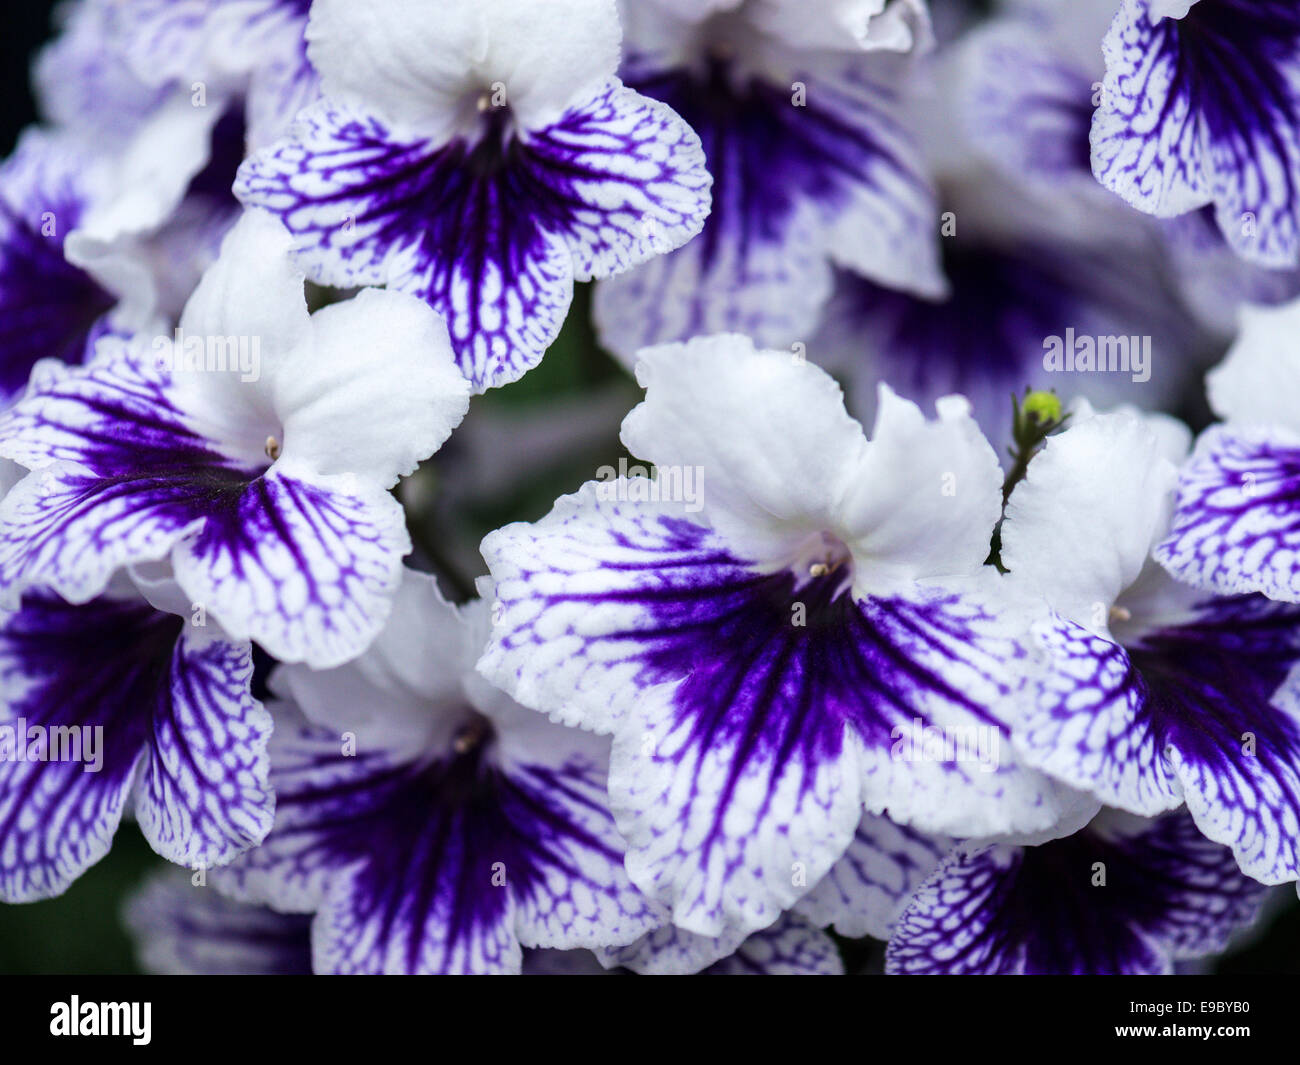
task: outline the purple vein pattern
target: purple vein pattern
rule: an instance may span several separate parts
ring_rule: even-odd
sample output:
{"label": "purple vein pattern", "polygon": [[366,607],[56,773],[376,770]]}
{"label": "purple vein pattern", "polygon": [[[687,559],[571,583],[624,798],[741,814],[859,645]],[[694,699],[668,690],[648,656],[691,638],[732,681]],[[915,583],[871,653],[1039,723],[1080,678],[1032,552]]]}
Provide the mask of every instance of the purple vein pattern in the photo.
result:
{"label": "purple vein pattern", "polygon": [[887,951],[887,971],[902,974],[1168,974],[1175,960],[1221,951],[1232,931],[1253,920],[1266,889],[1241,873],[1228,850],[1206,840],[1185,813],[1173,813],[1151,823],[1143,830],[1126,835],[1090,829],[1037,847],[996,846],[955,852],[918,891],[903,914]]}
{"label": "purple vein pattern", "polygon": [[1242,257],[1270,266],[1294,266],[1300,263],[1300,10],[1288,0],[1197,0],[1185,17],[1152,20],[1150,0],[1126,0],[1103,45],[1108,68],[1092,133],[1093,167],[1099,180],[1137,208],[1166,218],[1213,203],[1224,236]]}
{"label": "purple vein pattern", "polygon": [[621,868],[622,848],[606,805],[602,769],[579,758],[557,764],[501,764],[495,756],[492,726],[472,714],[450,749],[409,760],[374,751],[345,755],[338,737],[311,727],[278,730],[273,745],[277,822],[265,845],[224,871],[227,885],[246,898],[271,900],[282,910],[317,910],[313,935],[315,971],[338,973],[480,973],[519,972],[522,945],[567,948],[586,944],[598,926],[615,939],[631,940],[658,921],[653,910],[628,884]]}
{"label": "purple vein pattern", "polygon": [[[168,860],[193,867],[219,865],[262,840],[271,825],[273,804],[266,753],[271,719],[250,693],[251,648],[190,627],[177,616],[159,613],[143,602],[105,597],[77,607],[45,593],[32,593],[0,629],[0,679],[5,689],[0,711],[0,744],[7,728],[12,735],[0,767],[0,899],[24,902],[57,895],[107,852],[129,800],[147,841]],[[25,757],[19,758],[13,743],[23,744]]]}

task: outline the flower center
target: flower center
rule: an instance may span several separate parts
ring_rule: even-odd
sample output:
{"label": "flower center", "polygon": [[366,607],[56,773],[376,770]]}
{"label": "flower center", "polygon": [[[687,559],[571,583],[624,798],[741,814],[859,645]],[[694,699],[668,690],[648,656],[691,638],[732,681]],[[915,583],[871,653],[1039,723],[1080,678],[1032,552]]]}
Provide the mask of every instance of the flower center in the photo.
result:
{"label": "flower center", "polygon": [[797,587],[801,587],[813,581],[827,580],[835,582],[832,598],[841,594],[848,588],[852,574],[852,554],[840,538],[831,533],[823,531],[808,538],[797,548],[790,567],[794,573]]}

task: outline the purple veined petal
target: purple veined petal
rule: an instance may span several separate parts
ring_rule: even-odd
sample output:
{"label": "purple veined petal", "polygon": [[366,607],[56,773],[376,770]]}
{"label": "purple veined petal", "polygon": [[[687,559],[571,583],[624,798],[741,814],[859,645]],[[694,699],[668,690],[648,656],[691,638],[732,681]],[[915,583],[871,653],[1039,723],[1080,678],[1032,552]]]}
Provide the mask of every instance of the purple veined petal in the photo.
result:
{"label": "purple veined petal", "polygon": [[43,132],[28,132],[0,172],[0,400],[10,400],[22,392],[38,359],[52,357],[75,365],[83,362],[98,336],[108,327],[105,319],[118,298],[64,255],[64,238],[78,225],[90,199],[85,172],[90,162],[66,144]]}
{"label": "purple veined petal", "polygon": [[214,498],[236,493],[249,472],[236,469],[187,426],[160,383],[127,359],[115,359],[72,373],[46,363],[36,369],[31,392],[4,416],[5,454],[34,470],[0,502],[0,585],[11,600],[33,583],[52,588],[71,601],[84,602],[102,593],[113,573],[126,564],[160,560],[202,524],[204,508]]}
{"label": "purple veined petal", "polygon": [[570,110],[545,129],[516,133],[507,109],[486,112],[478,141],[455,140],[444,146],[401,138],[378,122],[323,103],[304,113],[291,138],[253,157],[242,170],[236,190],[243,201],[278,213],[298,240],[301,260],[314,278],[342,286],[382,282],[425,299],[447,318],[460,367],[479,390],[512,381],[534,366],[557,334],[569,307],[574,279],[608,276],[689,240],[699,229],[708,210],[708,180],[696,136],[668,109],[611,81],[586,105]]}
{"label": "purple veined petal", "polygon": [[837,947],[829,935],[798,917],[786,914],[769,927],[750,935],[733,954],[704,970],[705,975],[843,975],[843,966]]}
{"label": "purple veined petal", "polygon": [[1182,18],[1152,19],[1148,0],[1126,0],[1105,42],[1107,73],[1092,136],[1094,170],[1100,181],[1139,209],[1167,218],[1213,202],[1223,234],[1242,257],[1270,266],[1295,266],[1300,260],[1300,14],[1286,0],[1201,0]]}
{"label": "purple veined petal", "polygon": [[271,469],[242,469],[189,427],[164,385],[138,364],[119,359],[80,373],[57,373],[8,414],[8,452],[36,469],[0,502],[0,584],[12,598],[34,583],[53,588],[69,600],[83,602],[101,593],[114,572],[126,565],[172,558],[180,585],[236,638],[255,640],[283,661],[307,661],[323,669],[359,654],[383,625],[410,542],[400,504],[383,489],[348,473],[318,476],[284,457]]}
{"label": "purple veined petal", "polygon": [[1185,812],[1167,814],[1132,834],[1108,832],[1093,825],[1071,836],[1036,847],[995,846],[954,852],[919,890],[902,915],[887,951],[887,971],[899,974],[1168,974],[1175,961],[1221,951],[1232,931],[1253,921],[1266,889],[1240,872],[1229,850],[1205,839]]}
{"label": "purple veined petal", "polygon": [[[895,90],[885,81],[861,81],[830,71],[792,71],[788,81],[777,83],[736,73],[717,61],[700,74],[680,69],[635,73],[633,83],[638,91],[668,104],[699,133],[713,181],[713,210],[700,236],[676,252],[597,289],[596,316],[604,344],[630,363],[639,347],[732,331],[752,336],[761,346],[782,347],[809,337],[831,289],[830,263],[837,262],[895,287],[938,295],[944,288],[936,257],[934,196],[913,146],[893,112]],[[791,84],[806,86],[806,101],[796,105]]]}
{"label": "purple veined petal", "polygon": [[204,497],[203,487],[161,476],[114,480],[91,477],[63,464],[28,474],[0,502],[0,585],[9,603],[30,586],[41,585],[51,588],[70,601],[84,603],[103,593],[114,573],[129,564],[163,560],[177,544],[203,526],[198,504]]}
{"label": "purple veined petal", "polygon": [[[31,593],[0,631],[0,668],[5,694],[0,739],[0,894],[10,902],[56,896],[108,851],[132,787],[144,785],[135,805],[148,839],[167,857],[202,862],[227,858],[258,841],[269,826],[272,797],[266,785],[267,766],[262,755],[270,720],[249,694],[250,650],[213,637],[199,641],[200,651],[186,650],[182,619],[156,611],[141,601],[103,597],[78,607],[46,593]],[[168,776],[166,825],[153,802]],[[39,732],[44,729],[46,760],[31,759]],[[29,757],[19,758],[18,741]],[[196,740],[207,736],[207,750]]]}
{"label": "purple veined petal", "polygon": [[609,788],[619,827],[629,844],[628,870],[639,887],[673,910],[675,924],[700,936],[742,935],[774,920],[821,879],[849,845],[865,805],[935,831],[977,835],[1048,827],[1057,817],[1055,786],[1010,764],[897,753],[899,737],[928,727],[978,729],[1000,745],[1004,734],[991,709],[1006,702],[1015,683],[1007,669],[1020,651],[978,600],[940,588],[917,589],[913,598],[853,600],[836,573],[796,583],[793,572],[764,573],[735,557],[708,527],[647,507],[594,503],[590,493],[566,500],[546,523],[502,529],[483,544],[497,583],[498,625],[479,669],[517,699],[569,723],[615,733]]}
{"label": "purple veined petal", "polygon": [[1197,826],[1208,838],[1231,848],[1242,870],[1269,885],[1300,878],[1300,715],[1296,710],[1291,675],[1300,659],[1300,608],[1250,596],[1208,601],[1200,606],[1196,618],[1182,625],[1149,631],[1129,646],[1129,656],[1147,691],[1150,727],[1167,750],[1169,768],[1177,778]]}
{"label": "purple veined petal", "polygon": [[610,969],[626,968],[645,975],[843,975],[843,965],[834,942],[827,934],[800,916],[781,914],[772,925],[739,940],[735,934],[719,938],[697,935],[669,924],[655,930],[628,946],[596,951],[601,964]]}
{"label": "purple veined petal", "polygon": [[849,938],[873,937],[886,940],[898,915],[914,891],[932,873],[954,843],[945,837],[926,835],[893,823],[887,817],[864,815],[847,850],[827,875],[798,904],[795,911],[818,927],[833,926],[838,933]]}
{"label": "purple veined petal", "polygon": [[318,972],[519,972],[522,945],[569,947],[632,940],[663,919],[632,887],[622,872],[622,851],[604,803],[602,775],[590,764],[573,762],[560,768],[514,766],[506,773],[491,765],[482,747],[408,763],[374,751],[345,756],[342,739],[312,728],[290,732],[282,726],[273,742],[273,779],[277,792],[277,825],[264,845],[215,875],[239,897],[269,902],[281,911],[318,911],[313,933],[315,967]]}
{"label": "purple veined petal", "polygon": [[251,647],[189,626],[176,644],[170,667],[170,690],[159,699],[153,715],[147,757],[141,767],[135,810],[143,835],[158,853],[172,861],[195,869],[225,864],[263,839],[272,826],[274,798],[267,781],[269,765],[266,749],[272,726],[271,717],[251,693],[253,667]]}
{"label": "purple veined petal", "polygon": [[1142,676],[1123,647],[1064,619],[1056,618],[1037,627],[1033,637],[1042,654],[1042,673],[1034,677],[1031,702],[1015,733],[1016,750],[1031,764],[1077,788],[1091,792],[1106,803],[1140,814],[1153,815],[1182,805],[1182,792],[1164,759],[1166,738],[1151,725],[1154,708]]}
{"label": "purple veined petal", "polygon": [[558,214],[544,226],[562,235],[573,248],[575,279],[581,281],[610,277],[682,245],[699,233],[710,210],[710,178],[698,136],[667,106],[611,81],[591,103],[562,117],[556,124],[528,136],[527,145],[540,181],[550,186],[568,217]]}
{"label": "purple veined petal", "polygon": [[254,640],[279,660],[329,668],[355,657],[369,644],[385,622],[400,578],[401,560],[411,548],[402,508],[390,494],[350,475],[312,476],[283,461],[273,469],[212,501],[204,514],[204,525],[175,547],[172,558],[178,582],[194,602],[205,605],[231,634]]}
{"label": "purple veined petal", "polygon": [[307,975],[311,973],[310,918],[305,915],[277,913],[267,908],[240,903],[221,896],[211,886],[195,886],[188,871],[171,870],[152,876],[127,902],[124,919],[134,941],[142,970],[157,975]]}
{"label": "purple veined petal", "polygon": [[[948,299],[936,302],[890,289],[842,272],[822,325],[808,346],[809,358],[849,377],[854,414],[865,421],[873,415],[877,382],[884,379],[903,396],[925,405],[946,394],[966,395],[984,432],[993,442],[1010,439],[1010,394],[1030,387],[1062,391],[1083,390],[1100,404],[1143,403],[1174,396],[1183,383],[1198,340],[1173,296],[1150,282],[1157,263],[1133,253],[1117,264],[1114,249],[1084,249],[1042,238],[995,240],[966,236],[961,232],[943,242],[943,266],[950,283]],[[1091,341],[1094,366],[1099,358],[1115,370],[1075,370],[1075,351]],[[1052,341],[1060,341],[1061,365],[1048,367]]]}
{"label": "purple veined petal", "polygon": [[1300,440],[1288,432],[1249,427],[1221,426],[1210,429],[1202,437],[1191,460],[1181,472],[1177,503],[1169,536],[1155,548],[1155,558],[1178,579],[1225,594],[1260,592],[1273,600],[1300,602]]}
{"label": "purple veined petal", "polygon": [[[148,737],[149,711],[181,623],[134,604],[103,601],[78,609],[46,595],[33,595],[6,622],[0,636],[0,677],[3,681],[0,775],[0,898],[13,903],[57,896],[108,852],[127,802]],[[63,754],[81,753],[76,760],[18,761],[19,749],[32,754],[33,729],[65,728]],[[88,746],[95,747],[102,743],[93,760],[85,761]]]}

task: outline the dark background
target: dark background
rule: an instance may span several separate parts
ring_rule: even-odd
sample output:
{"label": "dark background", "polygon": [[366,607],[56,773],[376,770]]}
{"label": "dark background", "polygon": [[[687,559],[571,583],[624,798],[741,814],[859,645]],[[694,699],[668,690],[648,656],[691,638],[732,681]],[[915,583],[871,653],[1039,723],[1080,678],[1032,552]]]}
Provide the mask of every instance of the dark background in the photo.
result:
{"label": "dark background", "polygon": [[[110,854],[57,900],[22,906],[0,905],[0,974],[106,974],[138,972],[133,950],[119,919],[123,900],[148,872],[163,865],[145,843],[133,823],[123,823]],[[50,33],[50,11],[55,5],[47,0],[9,2],[0,20],[0,154],[7,155],[21,129],[36,118],[29,82],[31,58]],[[1250,942],[1229,953],[1213,970],[1224,973],[1300,974],[1300,911],[1293,884],[1278,888],[1273,907]],[[607,378],[612,368],[591,365],[593,344],[583,319],[586,301],[580,294],[565,333],[540,368],[525,378],[526,388],[511,391],[562,393],[577,389],[597,378]],[[850,970],[873,965],[879,952],[850,944],[845,951]],[[571,491],[577,483],[569,483],[558,490]]]}

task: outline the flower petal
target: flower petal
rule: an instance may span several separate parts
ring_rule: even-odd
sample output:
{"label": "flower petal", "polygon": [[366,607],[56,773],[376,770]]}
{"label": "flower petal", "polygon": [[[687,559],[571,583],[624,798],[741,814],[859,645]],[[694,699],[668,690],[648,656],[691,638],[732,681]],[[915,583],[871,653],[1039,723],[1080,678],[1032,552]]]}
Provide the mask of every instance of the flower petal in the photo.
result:
{"label": "flower petal", "polygon": [[142,832],[157,852],[169,860],[194,869],[224,864],[262,840],[272,826],[274,799],[269,786],[266,747],[271,731],[271,718],[249,691],[253,669],[251,647],[190,627],[177,643],[171,666],[170,699],[161,703],[154,714],[147,760],[142,766],[135,810]]}
{"label": "flower petal", "polygon": [[310,921],[302,915],[288,915],[226,899],[211,888],[192,884],[190,875],[175,869],[151,876],[129,900],[123,917],[135,943],[142,970],[153,975],[310,975]]}
{"label": "flower petal", "polygon": [[402,508],[392,496],[347,473],[323,478],[282,460],[274,470],[229,494],[222,506],[211,509],[201,530],[175,547],[172,558],[177,581],[194,602],[204,605],[231,635],[256,641],[277,659],[327,669],[357,656],[383,627],[400,580],[402,558],[411,549]]}
{"label": "flower petal", "polygon": [[1295,55],[1300,39],[1300,15],[1291,3],[1212,0],[1195,5],[1183,19],[1155,17],[1146,0],[1126,0],[1103,45],[1108,68],[1092,134],[1094,170],[1099,180],[1137,208],[1166,218],[1215,202],[1220,228],[1240,256],[1269,266],[1289,266],[1300,262],[1300,122],[1300,66]]}
{"label": "flower petal", "polygon": [[868,814],[863,817],[846,852],[823,879],[797,904],[796,911],[817,927],[834,926],[836,933],[849,938],[873,937],[886,940],[902,908],[947,853],[954,842],[944,837],[926,835],[896,824],[887,818]]}
{"label": "flower petal", "polygon": [[1300,602],[1300,479],[1300,435],[1284,430],[1229,426],[1211,428],[1200,438],[1192,458],[1182,471],[1172,526],[1167,538],[1156,547],[1155,558],[1178,579],[1225,594],[1258,591],[1275,600]]}
{"label": "flower petal", "polygon": [[998,845],[980,850],[954,852],[916,895],[902,916],[887,953],[887,971],[911,974],[1168,974],[1175,960],[1218,952],[1233,930],[1254,920],[1265,889],[1240,873],[1227,849],[1203,839],[1188,815],[1175,812],[1125,835],[1092,828],[1038,847],[1020,848]]}
{"label": "flower petal", "polygon": [[1026,478],[1012,492],[1002,530],[1002,560],[1018,584],[1043,597],[1060,615],[1095,632],[1106,633],[1110,607],[1143,570],[1152,547],[1167,522],[1176,469],[1161,453],[1160,437],[1142,418],[1130,413],[1085,417],[1048,441],[1043,451],[1032,459]]}
{"label": "flower petal", "polygon": [[837,528],[840,503],[860,470],[868,448],[861,427],[847,415],[838,384],[818,367],[777,351],[757,351],[747,338],[732,335],[699,339],[644,351],[638,366],[638,381],[646,390],[646,399],[625,418],[621,439],[632,453],[661,467],[695,470],[711,522],[733,541],[764,561],[784,562],[811,530]]}

